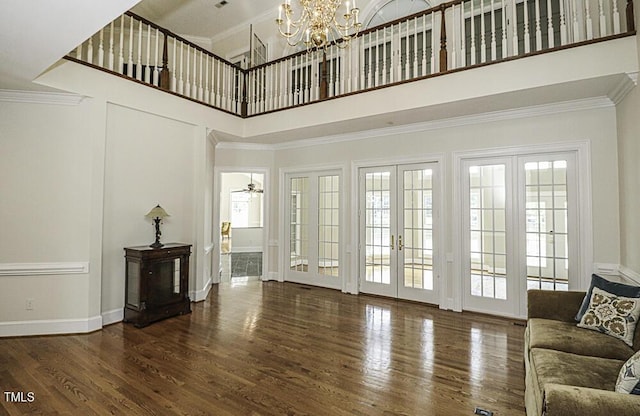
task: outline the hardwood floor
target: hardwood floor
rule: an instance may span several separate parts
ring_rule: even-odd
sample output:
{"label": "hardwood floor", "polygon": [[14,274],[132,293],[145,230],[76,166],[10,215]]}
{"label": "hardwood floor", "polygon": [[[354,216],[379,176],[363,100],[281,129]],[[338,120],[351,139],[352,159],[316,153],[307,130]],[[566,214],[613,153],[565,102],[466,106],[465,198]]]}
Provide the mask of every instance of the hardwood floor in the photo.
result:
{"label": "hardwood floor", "polygon": [[208,300],[193,305],[193,314],[169,319],[141,329],[119,322],[93,334],[0,339],[0,391],[33,393],[36,399],[30,403],[13,403],[0,396],[0,414],[77,415],[395,415],[472,415],[476,406],[504,416],[523,416],[524,371],[522,358],[524,328],[508,320],[469,313],[453,313],[420,304],[366,296],[345,295],[337,291],[285,283],[248,281],[245,285],[223,284],[213,288]]}

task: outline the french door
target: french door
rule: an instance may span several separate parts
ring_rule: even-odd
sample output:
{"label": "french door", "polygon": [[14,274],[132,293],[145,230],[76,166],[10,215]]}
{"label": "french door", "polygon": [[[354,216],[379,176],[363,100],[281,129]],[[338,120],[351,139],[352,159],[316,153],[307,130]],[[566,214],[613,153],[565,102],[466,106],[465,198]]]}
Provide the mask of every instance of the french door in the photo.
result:
{"label": "french door", "polygon": [[434,242],[439,231],[435,225],[438,215],[437,204],[439,193],[437,176],[439,173],[437,163],[423,163],[417,164],[361,168],[359,173],[360,285],[361,292],[431,303],[439,304],[437,278],[439,272],[436,259],[439,254]]}
{"label": "french door", "polygon": [[285,175],[285,194],[288,201],[286,207],[285,216],[288,227],[286,231],[286,244],[287,250],[285,270],[285,280],[301,283],[338,289],[342,289],[340,255],[340,186],[341,178],[339,170],[290,174]]}
{"label": "french door", "polygon": [[572,152],[467,160],[462,165],[463,215],[463,309],[510,316],[524,315],[527,289],[566,290],[577,281],[578,250],[576,213],[577,199],[576,157]]}

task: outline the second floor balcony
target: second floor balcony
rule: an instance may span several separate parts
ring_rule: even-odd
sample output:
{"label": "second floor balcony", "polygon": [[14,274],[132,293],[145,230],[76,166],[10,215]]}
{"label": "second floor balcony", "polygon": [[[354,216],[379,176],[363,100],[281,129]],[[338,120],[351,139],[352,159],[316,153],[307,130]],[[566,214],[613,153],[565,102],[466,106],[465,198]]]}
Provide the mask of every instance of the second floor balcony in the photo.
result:
{"label": "second floor balcony", "polygon": [[[403,124],[425,119],[425,113],[411,115],[418,109],[435,108],[426,118],[434,119],[474,113],[473,107],[487,105],[484,111],[499,110],[506,106],[491,99],[495,96],[510,97],[508,108],[544,104],[549,100],[569,101],[597,95],[609,95],[623,84],[637,80],[637,46],[632,0],[455,0],[398,20],[365,30],[344,49],[334,44],[324,49],[304,51],[253,67],[244,69],[135,14],[126,13],[105,27],[69,54],[68,58],[114,73],[248,120],[243,133],[246,137],[265,137],[283,131],[277,120],[279,110],[299,108],[301,117],[293,117],[288,130],[297,131],[315,126],[320,129],[330,124],[337,125],[347,119],[359,119],[362,127],[383,127],[394,122],[374,120],[380,106],[386,113],[403,112]],[[343,97],[340,104],[332,103],[342,117],[305,108],[310,104],[328,101]],[[387,87],[393,87],[402,98],[390,106]],[[317,120],[312,123],[305,121],[310,111]],[[447,104],[464,103],[453,110]],[[315,134],[312,128],[304,134],[310,137]]]}

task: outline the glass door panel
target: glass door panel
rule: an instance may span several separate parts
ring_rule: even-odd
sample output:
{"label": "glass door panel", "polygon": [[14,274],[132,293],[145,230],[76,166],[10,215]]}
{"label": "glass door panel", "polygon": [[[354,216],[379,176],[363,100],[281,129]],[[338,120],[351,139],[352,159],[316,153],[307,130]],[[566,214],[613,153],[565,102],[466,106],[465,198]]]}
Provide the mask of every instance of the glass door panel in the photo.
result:
{"label": "glass door panel", "polygon": [[320,275],[339,276],[339,191],[339,175],[328,175],[318,177],[318,258],[317,273]]}
{"label": "glass door panel", "polygon": [[434,200],[438,200],[434,177],[437,171],[437,164],[414,164],[360,169],[361,267],[361,279],[360,290],[364,292],[438,304],[434,255],[435,215]]}
{"label": "glass door panel", "polygon": [[308,272],[309,259],[308,255],[309,219],[309,177],[296,177],[290,179],[290,208],[289,213],[290,235],[289,253],[290,263],[290,269],[299,272]]}
{"label": "glass door panel", "polygon": [[399,228],[401,232],[398,237],[398,247],[399,265],[402,275],[400,280],[399,297],[433,303],[438,303],[435,292],[434,269],[434,175],[435,167],[425,164],[417,165],[399,166],[399,182],[398,186],[402,191],[400,203],[401,214],[398,219],[400,223]]}
{"label": "glass door panel", "polygon": [[525,240],[527,289],[569,290],[569,218],[568,211],[569,205],[568,160],[564,159],[557,160],[529,161],[524,162],[525,181],[524,185],[525,201]]}

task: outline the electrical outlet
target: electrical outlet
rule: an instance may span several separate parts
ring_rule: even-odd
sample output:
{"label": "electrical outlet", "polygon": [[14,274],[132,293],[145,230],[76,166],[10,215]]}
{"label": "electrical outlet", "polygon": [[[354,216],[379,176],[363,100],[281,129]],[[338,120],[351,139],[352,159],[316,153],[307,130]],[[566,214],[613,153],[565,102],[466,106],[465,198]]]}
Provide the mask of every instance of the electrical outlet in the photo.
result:
{"label": "electrical outlet", "polygon": [[493,416],[493,412],[491,411],[490,411],[476,407],[475,410],[474,414],[476,415],[487,416]]}
{"label": "electrical outlet", "polygon": [[32,298],[27,298],[25,302],[25,309],[28,310],[33,310],[34,308],[34,299]]}

